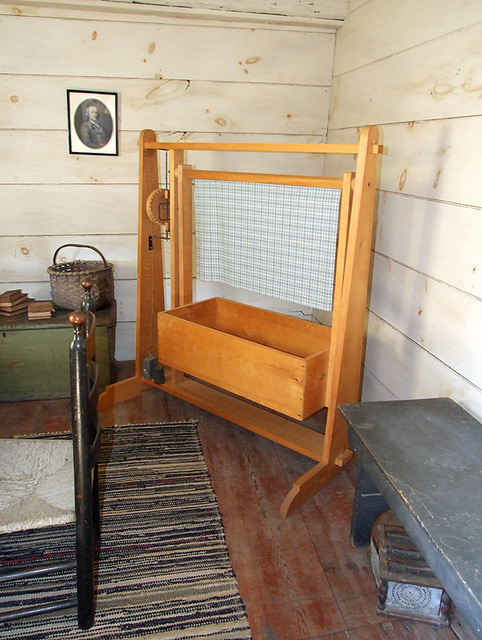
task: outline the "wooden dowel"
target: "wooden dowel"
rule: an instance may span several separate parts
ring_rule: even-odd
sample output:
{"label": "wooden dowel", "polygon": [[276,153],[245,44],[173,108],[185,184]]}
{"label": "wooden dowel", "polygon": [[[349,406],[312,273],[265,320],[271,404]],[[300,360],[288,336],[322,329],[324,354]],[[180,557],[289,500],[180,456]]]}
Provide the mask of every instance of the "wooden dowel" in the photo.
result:
{"label": "wooden dowel", "polygon": [[168,149],[222,151],[227,152],[232,151],[288,153],[307,153],[311,154],[316,153],[326,154],[330,153],[347,154],[357,154],[360,147],[356,144],[306,143],[207,143],[181,142],[175,143],[163,142],[145,141],[145,149],[170,150]]}
{"label": "wooden dowel", "polygon": [[[175,143],[146,141],[144,144],[144,149],[170,150],[170,149],[203,151],[204,150],[229,152],[234,151],[284,153],[355,154],[359,153],[359,144],[317,143],[209,143],[179,142]],[[383,153],[383,145],[373,144],[369,150],[371,154],[376,155]]]}
{"label": "wooden dowel", "polygon": [[270,184],[292,185],[299,186],[309,186],[313,187],[341,189],[343,185],[343,179],[338,177],[302,176],[291,175],[236,172],[215,171],[190,169],[187,173],[188,178],[223,181],[231,181]]}

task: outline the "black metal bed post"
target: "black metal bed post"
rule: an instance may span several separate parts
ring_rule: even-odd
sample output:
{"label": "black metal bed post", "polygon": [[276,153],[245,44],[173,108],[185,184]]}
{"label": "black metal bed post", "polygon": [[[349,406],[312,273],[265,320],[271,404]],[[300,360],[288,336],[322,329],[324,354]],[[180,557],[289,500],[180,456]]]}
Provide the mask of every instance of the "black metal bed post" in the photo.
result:
{"label": "black metal bed post", "polygon": [[92,292],[95,282],[93,277],[87,276],[80,282],[84,290],[84,295],[81,304],[81,310],[86,316],[87,320],[84,326],[84,336],[87,342],[92,341],[92,361],[88,363],[91,382],[89,397],[88,419],[89,432],[91,439],[93,476],[92,477],[92,488],[95,540],[98,541],[100,534],[100,517],[99,486],[97,460],[100,448],[100,420],[97,411],[97,407],[99,396],[98,372],[98,367],[95,362],[96,340],[95,301],[93,297]]}
{"label": "black metal bed post", "polygon": [[87,320],[84,326],[84,337],[87,337],[90,327],[88,326],[88,322],[89,312],[94,313],[95,309],[95,302],[92,296],[92,290],[95,284],[94,278],[88,276],[81,280],[81,285],[84,290],[84,295],[81,302],[81,310],[86,316]]}
{"label": "black metal bed post", "polygon": [[94,516],[93,512],[94,508],[92,494],[92,474],[91,437],[89,419],[89,380],[87,360],[86,341],[84,335],[84,328],[87,321],[86,315],[80,311],[75,311],[68,317],[74,328],[74,337],[71,343],[70,352],[73,451],[76,519],[77,563],[77,589],[78,619],[79,627],[83,629],[91,628],[94,621],[94,573],[95,539],[93,528]]}
{"label": "black metal bed post", "polygon": [[[97,404],[99,400],[98,367],[95,363],[95,314],[95,301],[92,293],[95,283],[94,277],[87,276],[82,280],[81,284],[84,289],[84,295],[82,299],[81,309],[87,317],[87,321],[84,327],[84,336],[88,343],[90,339],[93,344],[93,351],[92,362],[89,363],[89,371],[92,381],[89,398],[89,433],[91,434],[92,456],[93,473],[92,482],[92,494],[94,518],[94,533],[96,541],[100,538],[100,515],[99,492],[99,474],[97,466],[97,460],[100,448],[100,426],[99,417],[97,413]],[[93,321],[89,325],[89,319]]]}

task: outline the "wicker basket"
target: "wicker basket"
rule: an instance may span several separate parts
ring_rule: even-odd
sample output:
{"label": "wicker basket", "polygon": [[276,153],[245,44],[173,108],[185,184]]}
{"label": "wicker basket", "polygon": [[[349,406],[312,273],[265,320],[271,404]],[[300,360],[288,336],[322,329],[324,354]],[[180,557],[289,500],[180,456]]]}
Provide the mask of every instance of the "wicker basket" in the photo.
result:
{"label": "wicker basket", "polygon": [[[114,290],[113,265],[107,262],[101,252],[93,246],[77,244],[65,244],[58,248],[53,257],[53,265],[47,269],[50,276],[51,296],[54,306],[58,309],[67,309],[72,310],[80,308],[84,292],[81,282],[86,276],[91,276],[96,282],[91,292],[97,310],[114,302]],[[94,261],[78,260],[57,264],[56,259],[59,252],[63,247],[74,247],[87,248],[93,250],[101,257],[103,261]]]}

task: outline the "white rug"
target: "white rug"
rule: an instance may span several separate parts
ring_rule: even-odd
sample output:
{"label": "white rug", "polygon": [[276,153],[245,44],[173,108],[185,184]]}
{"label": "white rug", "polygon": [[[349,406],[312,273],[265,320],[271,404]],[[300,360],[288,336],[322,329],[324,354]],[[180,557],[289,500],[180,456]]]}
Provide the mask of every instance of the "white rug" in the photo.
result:
{"label": "white rug", "polygon": [[74,521],[73,454],[71,441],[51,439],[0,439],[0,534]]}

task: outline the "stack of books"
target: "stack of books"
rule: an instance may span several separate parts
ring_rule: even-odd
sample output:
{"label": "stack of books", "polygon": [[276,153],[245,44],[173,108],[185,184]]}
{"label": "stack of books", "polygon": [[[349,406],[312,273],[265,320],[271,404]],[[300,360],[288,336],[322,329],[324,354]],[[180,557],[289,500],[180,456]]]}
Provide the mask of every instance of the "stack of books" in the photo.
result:
{"label": "stack of books", "polygon": [[27,294],[23,293],[21,289],[17,289],[6,291],[0,295],[0,316],[15,316],[26,312],[31,301]]}
{"label": "stack of books", "polygon": [[31,301],[28,306],[28,320],[39,319],[43,319],[50,318],[52,314],[53,308],[53,303],[50,301]]}

